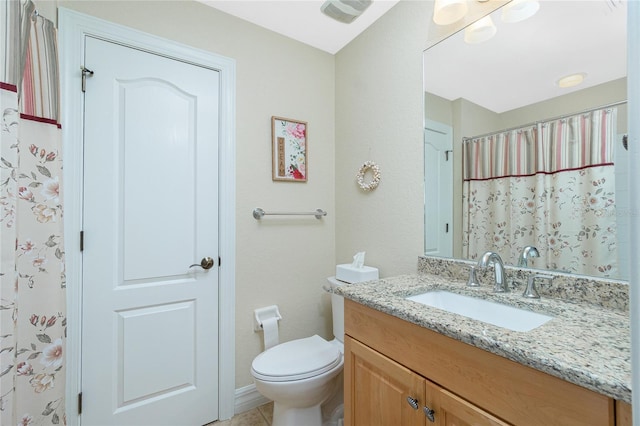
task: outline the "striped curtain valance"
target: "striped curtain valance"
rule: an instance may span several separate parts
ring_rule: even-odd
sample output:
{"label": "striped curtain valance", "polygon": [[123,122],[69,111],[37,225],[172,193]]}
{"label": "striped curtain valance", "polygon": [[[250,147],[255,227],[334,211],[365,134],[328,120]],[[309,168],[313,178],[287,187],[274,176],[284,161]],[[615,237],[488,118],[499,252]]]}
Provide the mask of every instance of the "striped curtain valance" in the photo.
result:
{"label": "striped curtain valance", "polygon": [[531,175],[536,174],[537,158],[538,153],[537,146],[537,127],[524,128],[495,134],[479,138],[474,138],[463,144],[464,174],[464,180],[481,180],[499,177]]}
{"label": "striped curtain valance", "polygon": [[59,125],[60,118],[59,79],[59,70],[57,44],[56,36],[57,32],[54,23],[49,20],[38,17],[32,20],[32,24],[29,29],[30,33],[24,57],[24,71],[19,94],[21,107],[20,112],[23,118],[37,118],[53,124]]}
{"label": "striped curtain valance", "polygon": [[540,123],[536,125],[493,134],[467,140],[463,143],[464,180],[482,180],[505,177],[529,176],[541,173],[554,173],[567,170],[575,170],[589,167],[613,164],[613,156],[616,131],[617,108],[606,108],[559,119]]}
{"label": "striped curtain valance", "polygon": [[0,81],[5,86],[5,90],[18,91],[17,88],[21,86],[28,46],[31,23],[38,19],[35,14],[35,4],[31,1],[20,1],[12,0],[0,2],[0,22],[4,23],[0,29],[1,39],[0,46]]}
{"label": "striped curtain valance", "polygon": [[0,88],[18,93],[20,117],[59,125],[60,120],[59,71],[57,43],[57,31],[53,22],[34,13],[36,9],[33,1],[0,1],[0,20],[4,23],[0,28],[2,36],[0,43]]}

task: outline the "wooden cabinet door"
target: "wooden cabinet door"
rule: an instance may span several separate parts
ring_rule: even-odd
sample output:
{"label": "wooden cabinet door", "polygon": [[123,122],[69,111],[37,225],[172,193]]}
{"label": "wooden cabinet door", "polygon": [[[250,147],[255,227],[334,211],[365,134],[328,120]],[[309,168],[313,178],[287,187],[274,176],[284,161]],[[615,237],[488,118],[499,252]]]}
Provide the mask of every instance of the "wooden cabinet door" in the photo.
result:
{"label": "wooden cabinet door", "polygon": [[[345,425],[352,426],[424,426],[426,419],[422,409],[424,405],[425,379],[395,362],[345,335]],[[413,408],[407,398],[415,398],[417,408]]]}
{"label": "wooden cabinet door", "polygon": [[632,405],[622,401],[616,401],[615,407],[616,411],[616,426],[632,426]]}
{"label": "wooden cabinet door", "polygon": [[509,424],[495,417],[476,406],[450,392],[427,380],[426,381],[426,398],[425,398],[427,410],[433,410],[433,423],[427,420],[427,425],[442,426],[508,426]]}

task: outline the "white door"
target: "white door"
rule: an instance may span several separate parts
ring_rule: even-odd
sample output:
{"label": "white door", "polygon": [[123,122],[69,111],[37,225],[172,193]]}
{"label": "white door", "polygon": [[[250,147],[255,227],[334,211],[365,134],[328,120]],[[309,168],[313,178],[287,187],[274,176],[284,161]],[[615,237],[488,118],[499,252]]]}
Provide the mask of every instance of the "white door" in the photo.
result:
{"label": "white door", "polygon": [[[87,36],[85,47],[85,66],[95,73],[86,79],[84,156],[82,390],[82,425],[201,425],[218,418],[218,118],[219,72]],[[207,256],[215,260],[214,266],[208,270],[197,265]]]}
{"label": "white door", "polygon": [[427,120],[425,128],[425,141],[424,145],[425,165],[425,255],[450,257],[453,255],[453,155],[452,130],[450,126]]}

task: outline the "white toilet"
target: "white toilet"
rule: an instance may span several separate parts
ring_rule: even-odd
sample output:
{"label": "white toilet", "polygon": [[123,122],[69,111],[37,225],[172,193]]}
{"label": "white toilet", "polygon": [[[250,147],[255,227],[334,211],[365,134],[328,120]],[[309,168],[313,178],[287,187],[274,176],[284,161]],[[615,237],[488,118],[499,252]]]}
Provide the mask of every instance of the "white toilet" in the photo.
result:
{"label": "white toilet", "polygon": [[[330,400],[335,402],[335,396],[342,396],[342,378],[344,343],[344,300],[341,296],[331,293],[334,340],[328,341],[316,335],[279,344],[259,354],[252,363],[251,373],[254,379],[257,390],[264,396],[274,401],[273,426],[323,426],[322,405]],[[331,276],[328,280],[332,288],[341,284]],[[340,403],[339,412],[343,409]]]}

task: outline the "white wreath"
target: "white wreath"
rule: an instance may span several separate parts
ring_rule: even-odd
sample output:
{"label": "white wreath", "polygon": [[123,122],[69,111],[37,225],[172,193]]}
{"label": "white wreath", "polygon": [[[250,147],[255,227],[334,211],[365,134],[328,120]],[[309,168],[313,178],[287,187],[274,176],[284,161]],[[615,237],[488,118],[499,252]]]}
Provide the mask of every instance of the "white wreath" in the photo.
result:
{"label": "white wreath", "polygon": [[[374,190],[379,184],[381,177],[379,168],[377,164],[372,161],[366,161],[360,168],[356,176],[357,182],[361,189],[368,191]],[[373,175],[373,179],[365,184],[364,177],[367,171],[371,171]]]}

